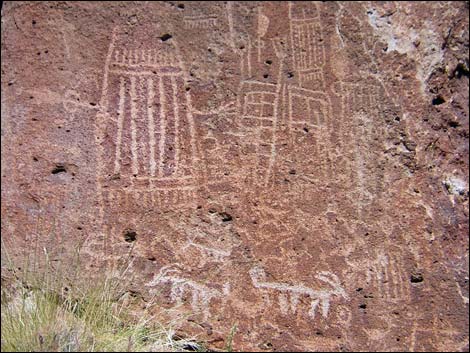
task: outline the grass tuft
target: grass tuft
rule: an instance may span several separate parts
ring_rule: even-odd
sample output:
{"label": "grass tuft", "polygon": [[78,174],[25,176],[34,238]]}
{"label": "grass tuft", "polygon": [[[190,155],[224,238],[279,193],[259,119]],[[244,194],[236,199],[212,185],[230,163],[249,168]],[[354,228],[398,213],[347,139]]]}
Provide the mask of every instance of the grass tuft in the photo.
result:
{"label": "grass tuft", "polygon": [[73,266],[67,266],[64,261],[51,261],[47,250],[43,249],[42,261],[37,261],[40,252],[35,250],[33,259],[27,259],[22,266],[16,266],[9,256],[2,238],[1,312],[1,351],[10,352],[21,351],[25,352],[38,351],[94,352],[98,351],[115,352],[121,351],[128,352],[133,351],[166,352],[185,351],[189,348],[199,347],[193,339],[182,339],[176,336],[171,323],[161,324],[150,312],[151,303],[147,303],[148,309],[136,316],[131,310],[125,292],[125,279],[130,263],[124,266],[124,270],[93,278],[83,278],[80,263],[80,249],[77,249]]}

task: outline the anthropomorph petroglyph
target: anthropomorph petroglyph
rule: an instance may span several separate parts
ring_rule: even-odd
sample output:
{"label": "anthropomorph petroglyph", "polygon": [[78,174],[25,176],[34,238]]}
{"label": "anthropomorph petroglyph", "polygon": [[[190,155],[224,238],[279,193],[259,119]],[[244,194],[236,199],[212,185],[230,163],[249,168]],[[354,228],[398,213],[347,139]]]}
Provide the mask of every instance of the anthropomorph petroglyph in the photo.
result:
{"label": "anthropomorph petroglyph", "polygon": [[327,287],[323,288],[315,289],[302,285],[293,285],[277,282],[270,282],[266,281],[266,275],[264,270],[260,266],[250,269],[249,273],[254,286],[259,289],[273,290],[278,293],[281,312],[285,315],[291,311],[296,313],[299,300],[301,296],[308,296],[310,299],[310,308],[308,312],[309,317],[314,321],[317,307],[321,307],[321,313],[324,318],[328,317],[330,302],[333,297],[339,297],[347,300],[349,297],[341,285],[339,279],[336,275],[326,271],[321,272],[314,277],[332,287],[330,288]]}

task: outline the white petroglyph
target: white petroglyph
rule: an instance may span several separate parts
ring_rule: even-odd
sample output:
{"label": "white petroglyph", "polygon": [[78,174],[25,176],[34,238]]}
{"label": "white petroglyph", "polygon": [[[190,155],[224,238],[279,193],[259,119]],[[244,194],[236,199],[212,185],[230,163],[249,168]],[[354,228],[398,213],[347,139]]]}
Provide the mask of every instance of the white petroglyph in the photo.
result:
{"label": "white petroglyph", "polygon": [[[113,33],[105,65],[101,100],[97,116],[95,133],[99,142],[98,172],[98,190],[102,193],[102,182],[110,175],[118,176],[117,180],[130,181],[128,192],[155,206],[188,203],[193,198],[196,181],[196,173],[193,164],[197,157],[196,142],[190,95],[185,90],[185,70],[178,49],[174,40],[169,44],[157,43],[155,48],[130,48],[128,43],[121,43],[120,30],[117,26]],[[106,186],[117,190],[122,187],[122,183],[117,182],[112,186]],[[110,151],[113,156],[111,161],[105,157]]]}
{"label": "white petroglyph", "polygon": [[333,288],[326,288],[314,289],[301,285],[293,285],[277,282],[267,282],[265,271],[260,267],[254,267],[249,272],[251,278],[254,286],[259,289],[272,290],[278,293],[280,309],[283,314],[287,314],[292,311],[295,315],[301,295],[310,297],[310,308],[308,312],[309,317],[314,321],[317,307],[320,307],[323,318],[327,318],[332,297],[341,297],[347,300],[349,297],[341,285],[338,277],[334,274],[327,271],[322,271],[314,277],[328,284]]}
{"label": "white petroglyph", "polygon": [[154,287],[167,284],[171,284],[170,296],[172,301],[178,304],[182,304],[185,295],[190,295],[191,299],[191,306],[194,311],[202,313],[205,321],[210,316],[210,304],[212,300],[219,299],[224,303],[230,292],[230,286],[227,282],[223,287],[222,290],[215,289],[182,276],[179,268],[179,264],[171,264],[161,268],[152,280],[145,285],[149,287]]}

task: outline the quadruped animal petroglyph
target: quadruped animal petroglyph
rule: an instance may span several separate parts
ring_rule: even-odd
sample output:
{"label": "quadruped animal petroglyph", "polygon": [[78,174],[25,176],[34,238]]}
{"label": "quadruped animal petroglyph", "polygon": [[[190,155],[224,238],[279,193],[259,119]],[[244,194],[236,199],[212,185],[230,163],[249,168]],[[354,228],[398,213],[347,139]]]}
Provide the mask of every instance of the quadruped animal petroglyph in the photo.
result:
{"label": "quadruped animal petroglyph", "polygon": [[315,289],[300,284],[295,285],[279,282],[271,282],[266,280],[266,274],[262,267],[254,267],[249,272],[253,284],[256,288],[266,290],[271,290],[278,293],[279,299],[279,304],[281,312],[286,315],[291,312],[295,314],[298,308],[299,298],[304,295],[309,297],[310,303],[310,307],[307,313],[310,318],[314,321],[317,307],[321,307],[321,314],[325,320],[328,316],[331,298],[336,297],[347,300],[349,297],[342,286],[338,277],[331,272],[325,271],[318,273],[315,277],[319,280],[330,286],[330,288],[326,287]]}

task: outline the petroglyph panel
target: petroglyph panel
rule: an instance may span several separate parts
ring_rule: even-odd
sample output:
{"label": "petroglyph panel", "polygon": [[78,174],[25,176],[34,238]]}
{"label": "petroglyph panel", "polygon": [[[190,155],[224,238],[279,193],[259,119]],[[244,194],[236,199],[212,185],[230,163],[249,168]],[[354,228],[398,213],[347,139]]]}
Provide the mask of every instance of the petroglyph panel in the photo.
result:
{"label": "petroglyph panel", "polygon": [[155,317],[185,318],[173,328],[180,335],[198,337],[210,351],[225,349],[232,328],[237,327],[232,341],[234,350],[310,351],[368,351],[468,350],[468,5],[464,2],[353,2],[156,2],[140,1],[103,4],[99,2],[2,2],[2,205],[2,259],[5,245],[18,244],[18,248],[8,252],[14,258],[35,256],[45,248],[52,263],[70,257],[78,241],[88,269],[79,272],[89,276],[113,271],[126,261],[131,294],[137,292],[135,310],[156,302]]}

